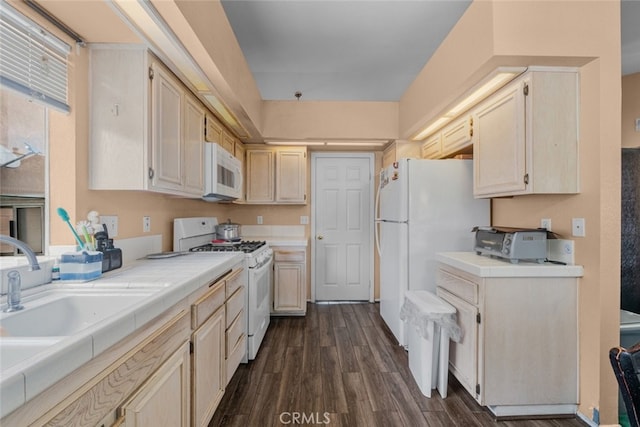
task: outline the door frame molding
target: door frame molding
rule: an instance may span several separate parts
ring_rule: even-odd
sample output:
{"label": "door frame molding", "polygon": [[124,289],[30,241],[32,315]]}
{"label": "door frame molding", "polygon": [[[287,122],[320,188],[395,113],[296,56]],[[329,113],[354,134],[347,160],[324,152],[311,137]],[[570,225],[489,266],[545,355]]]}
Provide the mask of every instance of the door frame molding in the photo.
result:
{"label": "door frame molding", "polygon": [[318,152],[311,152],[311,231],[310,239],[311,253],[311,302],[316,302],[316,247],[315,243],[316,229],[316,217],[315,213],[316,201],[316,192],[315,192],[317,168],[316,163],[316,158],[365,158],[369,160],[370,191],[369,198],[369,212],[371,212],[371,220],[369,224],[370,249],[369,252],[370,269],[369,294],[369,303],[375,302],[374,297],[375,268],[374,261],[374,224],[375,214],[374,210],[375,186],[375,153],[371,152],[328,152],[320,151]]}

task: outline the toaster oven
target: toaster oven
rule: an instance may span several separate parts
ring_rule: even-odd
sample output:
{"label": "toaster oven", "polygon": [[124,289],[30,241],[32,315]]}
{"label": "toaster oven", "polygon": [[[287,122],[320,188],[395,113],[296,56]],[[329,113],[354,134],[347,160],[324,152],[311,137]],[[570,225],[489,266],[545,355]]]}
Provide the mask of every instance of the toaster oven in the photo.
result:
{"label": "toaster oven", "polygon": [[487,255],[505,259],[513,263],[517,263],[521,260],[531,260],[540,263],[546,262],[547,254],[547,229],[526,229],[506,227],[475,227],[475,241],[474,250],[479,255]]}

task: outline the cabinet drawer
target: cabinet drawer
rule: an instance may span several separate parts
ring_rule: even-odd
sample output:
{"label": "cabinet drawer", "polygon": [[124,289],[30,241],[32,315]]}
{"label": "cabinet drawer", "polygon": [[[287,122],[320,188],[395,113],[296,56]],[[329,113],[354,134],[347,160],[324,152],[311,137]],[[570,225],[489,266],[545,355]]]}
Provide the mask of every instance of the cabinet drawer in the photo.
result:
{"label": "cabinet drawer", "polygon": [[226,305],[226,323],[227,327],[231,325],[240,312],[244,309],[245,301],[244,291],[244,287],[241,287],[227,300]]}
{"label": "cabinet drawer", "polygon": [[243,335],[234,348],[229,356],[226,361],[227,377],[226,382],[228,384],[239,365],[241,361],[247,350],[246,341],[247,340],[246,335]]}
{"label": "cabinet drawer", "polygon": [[237,343],[244,334],[244,329],[245,319],[244,310],[241,311],[232,323],[227,329],[226,334],[226,346],[225,357],[228,358],[235,347]]}
{"label": "cabinet drawer", "polygon": [[211,289],[194,302],[192,306],[192,328],[194,329],[198,328],[201,324],[219,308],[223,306],[225,301],[225,281],[220,281],[211,285]]}
{"label": "cabinet drawer", "polygon": [[279,250],[274,251],[274,262],[305,262],[305,250],[281,250],[277,249]]}
{"label": "cabinet drawer", "polygon": [[227,298],[234,294],[236,290],[245,284],[245,276],[244,272],[245,272],[244,268],[240,268],[233,271],[230,276],[226,277],[226,294]]}
{"label": "cabinet drawer", "polygon": [[462,299],[472,304],[476,305],[478,302],[478,285],[475,283],[446,271],[441,268],[438,271],[436,281],[437,285]]}

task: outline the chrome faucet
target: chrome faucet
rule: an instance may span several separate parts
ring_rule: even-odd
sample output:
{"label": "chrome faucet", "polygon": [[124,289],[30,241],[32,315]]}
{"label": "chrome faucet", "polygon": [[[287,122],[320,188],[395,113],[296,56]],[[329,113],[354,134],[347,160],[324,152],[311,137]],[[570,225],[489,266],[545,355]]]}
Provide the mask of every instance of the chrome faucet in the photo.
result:
{"label": "chrome faucet", "polygon": [[[20,273],[16,270],[12,270],[8,272],[7,308],[3,311],[7,312],[11,312],[20,310],[24,308],[20,303],[21,301],[21,282]],[[30,266],[29,271],[41,270],[38,262],[35,254],[29,246],[23,242],[12,237],[0,234],[0,241],[14,246],[22,251],[28,259]]]}

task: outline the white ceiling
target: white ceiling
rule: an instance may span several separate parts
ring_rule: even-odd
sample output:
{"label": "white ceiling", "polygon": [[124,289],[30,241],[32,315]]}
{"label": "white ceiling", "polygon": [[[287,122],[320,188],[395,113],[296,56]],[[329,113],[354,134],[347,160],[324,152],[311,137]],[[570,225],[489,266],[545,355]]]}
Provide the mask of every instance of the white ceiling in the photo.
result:
{"label": "white ceiling", "polygon": [[471,0],[300,0],[222,0],[223,6],[263,98],[267,100],[292,100],[296,91],[302,92],[301,100],[380,101],[398,101],[407,88],[470,4]]}
{"label": "white ceiling", "polygon": [[[301,100],[372,101],[398,101],[407,88],[470,4],[468,0],[222,0],[223,6],[264,100],[292,100],[296,91],[302,92]],[[622,36],[622,75],[640,72],[640,0],[623,0],[621,8]]]}
{"label": "white ceiling", "polygon": [[622,64],[622,75],[632,74],[640,71],[640,1],[636,0],[623,0],[621,3],[621,30]]}

